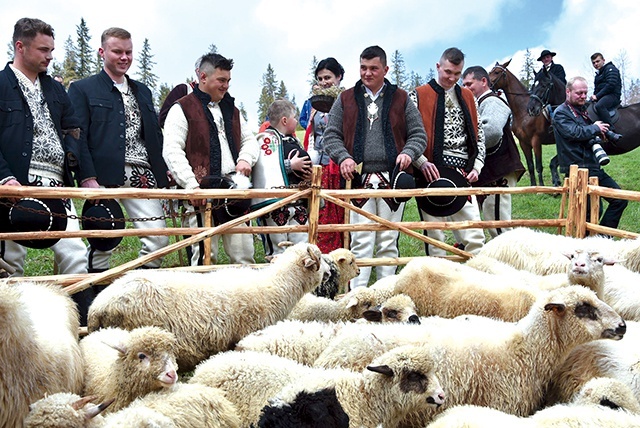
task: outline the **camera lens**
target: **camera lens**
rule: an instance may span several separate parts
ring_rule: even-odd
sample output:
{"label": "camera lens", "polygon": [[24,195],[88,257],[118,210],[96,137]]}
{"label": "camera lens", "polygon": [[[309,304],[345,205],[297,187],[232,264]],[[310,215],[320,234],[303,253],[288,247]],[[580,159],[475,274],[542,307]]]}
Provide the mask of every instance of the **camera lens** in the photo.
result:
{"label": "camera lens", "polygon": [[600,165],[604,166],[610,163],[610,159],[605,151],[602,147],[597,141],[596,143],[594,138],[592,145],[592,149],[596,159],[598,161]]}

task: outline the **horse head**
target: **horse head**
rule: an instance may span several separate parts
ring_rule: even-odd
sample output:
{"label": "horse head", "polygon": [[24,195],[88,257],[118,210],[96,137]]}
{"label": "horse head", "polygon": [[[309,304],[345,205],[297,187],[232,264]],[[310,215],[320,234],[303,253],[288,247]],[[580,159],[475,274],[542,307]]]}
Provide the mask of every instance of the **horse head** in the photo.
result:
{"label": "horse head", "polygon": [[537,75],[533,86],[531,89],[530,99],[527,107],[527,111],[530,116],[538,116],[542,110],[547,105],[558,105],[565,101],[566,94],[565,91],[565,86],[561,80],[543,68]]}
{"label": "horse head", "polygon": [[496,60],[496,63],[489,73],[490,85],[494,90],[499,89],[506,89],[508,82],[507,83],[509,71],[506,69],[512,60],[510,60],[500,65]]}

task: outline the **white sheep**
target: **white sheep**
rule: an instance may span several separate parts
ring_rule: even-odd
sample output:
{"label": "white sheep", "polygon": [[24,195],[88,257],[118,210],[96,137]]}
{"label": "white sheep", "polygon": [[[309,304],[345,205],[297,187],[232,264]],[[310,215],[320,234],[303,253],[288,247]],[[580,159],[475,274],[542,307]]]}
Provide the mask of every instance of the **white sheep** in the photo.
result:
{"label": "white sheep", "polygon": [[574,401],[568,404],[560,404],[540,410],[528,418],[524,418],[502,412],[492,408],[470,405],[457,406],[449,409],[437,417],[427,428],[489,428],[507,426],[517,428],[546,428],[550,427],[599,428],[640,427],[640,405],[626,385],[614,379],[602,378],[595,378],[585,385]]}
{"label": "white sheep", "polygon": [[27,282],[12,284],[2,280],[0,287],[0,427],[20,427],[29,410],[28,406],[45,395],[60,392],[81,393],[83,379],[82,359],[78,342],[79,321],[76,305],[68,295],[58,286]]}
{"label": "white sheep", "polygon": [[[474,314],[497,318],[507,321],[516,321],[526,315],[542,289],[571,284],[585,285],[603,295],[605,277],[603,266],[609,262],[599,255],[588,252],[574,251],[567,256],[571,261],[566,268],[565,280],[558,281],[555,286],[549,287],[549,283],[544,279],[531,276],[531,283],[527,282],[527,275],[522,276],[503,272],[507,269],[499,267],[502,273],[492,274],[477,270],[467,264],[463,265],[449,260],[433,257],[417,258],[408,263],[398,276],[395,286],[395,292],[407,294],[415,303],[419,315],[426,316],[435,315],[450,318],[465,314]],[[486,259],[483,265],[487,266]],[[546,287],[541,284],[546,283]]]}
{"label": "white sheep", "polygon": [[153,409],[145,407],[139,407],[133,408],[127,407],[115,413],[110,414],[106,416],[104,424],[96,427],[89,427],[92,428],[177,428],[177,426],[171,418]]}
{"label": "white sheep", "polygon": [[248,335],[237,343],[235,351],[248,351],[265,352],[294,360],[300,363],[311,366],[331,341],[342,329],[346,324],[342,322],[334,323],[330,322],[314,321],[284,320]]}
{"label": "white sheep", "polygon": [[364,311],[362,315],[365,320],[373,322],[392,323],[407,323],[420,324],[420,318],[417,313],[416,305],[410,297],[404,294],[397,294],[388,299],[380,305]]}
{"label": "white sheep", "polygon": [[60,392],[42,398],[29,406],[29,413],[24,421],[24,428],[57,428],[61,427],[70,428],[87,428],[102,427],[104,424],[104,419],[100,413],[111,404],[112,400],[98,404],[93,403],[94,397],[81,397],[77,394]]}
{"label": "white sheep", "polygon": [[638,293],[638,284],[640,281],[640,273],[632,271],[621,265],[605,266],[605,280],[603,300],[615,309],[625,320],[640,321],[640,293]]}
{"label": "white sheep", "polygon": [[351,427],[388,425],[399,420],[406,415],[423,409],[430,405],[441,405],[444,401],[444,393],[434,373],[435,369],[430,358],[421,347],[408,346],[396,349],[379,357],[360,373],[339,369],[327,370],[308,367],[288,359],[264,353],[233,351],[216,355],[199,365],[189,382],[202,384],[223,389],[228,399],[237,407],[243,426],[257,423],[265,406],[279,406],[288,399],[298,396],[299,392],[313,384],[315,391],[323,391],[329,388],[335,389],[338,401],[349,417]]}
{"label": "white sheep", "polygon": [[[543,293],[532,307],[528,315],[509,328],[495,329],[485,329],[484,333],[470,329],[468,321],[452,320],[449,328],[434,329],[423,343],[433,354],[438,368],[437,373],[448,396],[447,404],[473,404],[494,407],[507,412],[525,416],[536,410],[542,401],[544,389],[551,379],[555,363],[564,359],[572,349],[582,343],[601,338],[621,339],[626,330],[625,322],[607,305],[598,299],[592,291],[580,286],[571,286]],[[351,363],[363,361],[363,349],[352,350],[355,340],[346,341],[344,348],[334,350],[335,360],[342,367],[358,368]],[[379,334],[370,339],[371,333],[363,333],[359,342],[370,341],[369,359],[387,350],[389,346]],[[414,421],[414,426],[422,426],[433,417],[433,411]],[[404,329],[412,326],[418,332],[426,327],[424,322],[421,326],[403,325]],[[446,327],[447,320],[439,320]],[[381,343],[375,345],[375,338]]]}
{"label": "white sheep", "polygon": [[331,299],[334,299],[337,294],[345,293],[349,288],[349,281],[359,275],[360,270],[356,263],[356,257],[349,249],[339,248],[323,255],[330,268],[330,274],[328,279],[324,280],[313,292],[314,295]]}
{"label": "white sheep", "polygon": [[128,427],[131,421],[145,415],[150,411],[162,415],[171,421],[172,425],[178,428],[240,428],[240,422],[236,408],[225,398],[222,390],[199,384],[191,384],[177,383],[173,387],[150,393],[133,401],[129,406],[116,413],[105,416],[106,427],[117,426],[115,422],[120,421],[126,422]]}
{"label": "white sheep", "polygon": [[116,411],[130,404],[133,400],[150,392],[170,387],[177,381],[177,367],[173,351],[176,346],[176,340],[173,334],[157,327],[142,327],[130,331],[114,328],[106,328],[92,333],[81,340],[80,345],[84,359],[85,381],[84,395],[95,395],[98,401],[103,401],[111,398],[116,399],[107,411]]}
{"label": "white sheep", "polygon": [[264,269],[239,268],[223,269],[205,274],[179,272],[141,271],[125,275],[98,295],[89,309],[88,323],[90,332],[100,327],[113,326],[130,329],[144,325],[160,326],[175,334],[178,344],[175,351],[180,369],[184,371],[192,370],[197,363],[218,352],[230,349],[244,336],[285,318],[300,299],[319,285],[328,269],[317,246],[304,243],[300,243],[286,249],[274,262]]}
{"label": "white sheep", "polygon": [[630,387],[636,398],[640,401],[640,347],[638,343],[640,339],[640,323],[629,321],[625,339],[621,341],[612,341],[600,340],[586,343],[574,348],[564,360],[557,365],[547,393],[547,404],[570,401],[590,379],[598,377],[605,377],[617,379]]}

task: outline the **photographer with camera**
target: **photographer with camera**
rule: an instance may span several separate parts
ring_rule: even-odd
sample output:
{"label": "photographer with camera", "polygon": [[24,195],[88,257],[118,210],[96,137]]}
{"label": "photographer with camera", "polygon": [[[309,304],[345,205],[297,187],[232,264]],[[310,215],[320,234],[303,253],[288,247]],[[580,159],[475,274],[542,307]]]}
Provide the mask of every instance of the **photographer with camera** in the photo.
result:
{"label": "photographer with camera", "polygon": [[[604,134],[609,131],[609,125],[601,121],[591,122],[586,113],[585,105],[588,89],[587,81],[582,77],[574,77],[568,80],[566,90],[566,101],[555,109],[553,116],[553,126],[560,169],[561,173],[568,174],[570,165],[575,164],[582,168],[587,168],[590,176],[598,178],[600,186],[618,189],[621,187],[600,166],[608,164],[609,158],[599,144]],[[609,205],[600,220],[600,225],[617,228],[622,214],[628,203],[624,200],[604,197]]]}

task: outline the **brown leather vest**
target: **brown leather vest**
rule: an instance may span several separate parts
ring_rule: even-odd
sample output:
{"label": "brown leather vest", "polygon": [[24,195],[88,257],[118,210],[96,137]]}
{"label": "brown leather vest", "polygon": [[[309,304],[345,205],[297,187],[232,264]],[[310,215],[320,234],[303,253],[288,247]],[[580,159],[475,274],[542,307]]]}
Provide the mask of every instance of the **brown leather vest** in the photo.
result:
{"label": "brown leather vest", "polygon": [[[197,179],[199,183],[204,176],[209,175],[210,163],[210,126],[204,111],[202,103],[193,92],[177,101],[181,106],[188,123],[188,130],[185,149],[186,155]],[[241,135],[239,110],[233,106],[232,127],[232,138],[235,150],[230,147],[235,163],[237,160],[237,155],[240,151],[242,139]]]}

